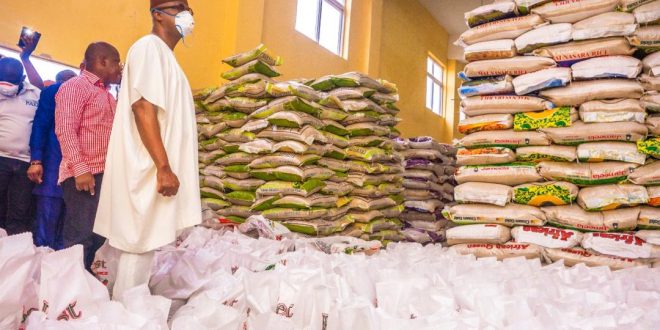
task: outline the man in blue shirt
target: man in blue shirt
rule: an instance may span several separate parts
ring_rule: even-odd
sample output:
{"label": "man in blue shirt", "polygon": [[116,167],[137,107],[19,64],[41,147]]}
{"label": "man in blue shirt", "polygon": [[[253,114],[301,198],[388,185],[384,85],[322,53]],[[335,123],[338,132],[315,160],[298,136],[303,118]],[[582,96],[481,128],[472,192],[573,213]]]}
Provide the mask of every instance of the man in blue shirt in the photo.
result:
{"label": "man in blue shirt", "polygon": [[76,76],[75,72],[68,70],[58,73],[55,84],[50,86],[42,91],[32,128],[30,140],[31,162],[28,171],[28,176],[30,180],[37,184],[33,191],[37,203],[35,219],[35,243],[39,246],[48,246],[56,250],[63,248],[62,224],[65,210],[61,187],[57,184],[60,164],[62,157],[60,146],[54,131],[55,97],[62,83]]}

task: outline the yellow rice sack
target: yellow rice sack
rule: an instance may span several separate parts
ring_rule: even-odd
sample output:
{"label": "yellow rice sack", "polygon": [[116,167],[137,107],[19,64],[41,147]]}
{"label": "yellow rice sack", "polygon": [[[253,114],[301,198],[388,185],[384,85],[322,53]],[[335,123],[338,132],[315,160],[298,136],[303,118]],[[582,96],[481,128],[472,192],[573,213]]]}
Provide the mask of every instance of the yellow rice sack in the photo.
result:
{"label": "yellow rice sack", "polygon": [[569,182],[557,181],[548,181],[550,182],[532,183],[520,185],[513,187],[513,195],[512,199],[514,203],[539,207],[544,206],[554,206],[569,205],[573,203],[577,197],[579,190],[577,186]]}

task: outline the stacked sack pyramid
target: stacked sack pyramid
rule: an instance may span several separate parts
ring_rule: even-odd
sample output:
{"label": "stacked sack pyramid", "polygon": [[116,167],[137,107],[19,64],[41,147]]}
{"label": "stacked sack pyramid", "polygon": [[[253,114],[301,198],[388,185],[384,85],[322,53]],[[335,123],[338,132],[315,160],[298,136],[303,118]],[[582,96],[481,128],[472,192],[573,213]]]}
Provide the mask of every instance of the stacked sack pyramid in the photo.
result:
{"label": "stacked sack pyramid", "polygon": [[658,140],[660,117],[654,115],[658,108],[660,29],[660,1],[601,0],[550,1],[516,0],[485,5],[464,14],[470,27],[456,43],[464,46],[467,64],[461,76],[465,81],[460,89],[462,111],[468,117],[460,123],[459,131],[467,135],[458,142],[456,181],[455,200],[461,204],[444,209],[448,218],[460,225],[447,231],[448,243],[459,253],[502,258],[520,256],[531,258],[544,257],[549,263],[563,259],[567,266],[582,262],[591,265],[606,265],[617,268],[651,264],[660,254],[660,214],[656,184],[660,184],[660,163],[647,156],[659,157]]}
{"label": "stacked sack pyramid", "polygon": [[404,139],[396,139],[397,148],[404,157],[405,171],[403,175],[403,180],[405,204],[405,209],[401,216],[407,228],[401,232],[408,240],[420,243],[445,242],[445,230],[449,223],[441,213],[444,206],[453,204],[453,194],[455,183],[453,176],[455,169],[455,162],[456,148],[450,145],[439,143],[430,137],[423,136]]}
{"label": "stacked sack pyramid", "polygon": [[396,103],[399,98],[395,84],[353,72],[325,77],[311,81],[299,80],[279,82],[272,79],[280,75],[274,68],[282,63],[280,58],[269,55],[266,48],[262,45],[253,50],[227,58],[223,61],[234,68],[222,75],[230,82],[219,88],[206,90],[197,94],[200,153],[201,192],[204,204],[224,221],[240,223],[250,216],[257,214],[281,223],[294,232],[312,236],[344,235],[386,241],[399,241],[403,238],[399,231],[402,225],[398,218],[403,209],[402,186],[402,158],[394,149],[392,138],[399,136],[394,126],[398,123]]}

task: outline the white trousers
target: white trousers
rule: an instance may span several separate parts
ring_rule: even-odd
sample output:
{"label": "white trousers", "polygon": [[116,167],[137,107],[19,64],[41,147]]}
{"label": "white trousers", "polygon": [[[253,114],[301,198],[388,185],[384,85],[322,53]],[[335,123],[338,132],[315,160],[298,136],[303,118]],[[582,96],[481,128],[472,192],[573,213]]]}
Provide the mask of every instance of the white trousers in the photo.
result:
{"label": "white trousers", "polygon": [[123,251],[122,252],[119,261],[115,283],[113,289],[113,300],[120,300],[124,292],[137,286],[146,284],[148,285],[151,274],[151,269],[154,256],[154,252],[152,251],[141,254],[135,254]]}

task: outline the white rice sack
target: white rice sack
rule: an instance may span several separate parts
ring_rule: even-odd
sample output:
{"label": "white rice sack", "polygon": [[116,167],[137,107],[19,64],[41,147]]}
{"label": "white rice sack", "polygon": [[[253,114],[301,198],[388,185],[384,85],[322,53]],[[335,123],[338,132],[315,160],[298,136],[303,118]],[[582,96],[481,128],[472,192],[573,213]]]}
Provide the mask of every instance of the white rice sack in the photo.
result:
{"label": "white rice sack", "polygon": [[563,229],[545,226],[541,227],[527,226],[520,226],[512,228],[511,233],[516,243],[532,243],[547,248],[571,248],[579,245],[583,237],[582,233],[575,230]]}
{"label": "white rice sack", "polygon": [[504,206],[511,202],[512,196],[512,187],[504,185],[478,182],[468,182],[459,185],[454,188],[454,201],[461,203],[469,203],[490,204],[500,206]]}
{"label": "white rice sack", "polygon": [[660,76],[660,52],[655,52],[646,56],[642,61],[644,73],[654,77]]}
{"label": "white rice sack", "polygon": [[541,176],[549,180],[570,182],[579,186],[588,186],[610,184],[624,182],[639,165],[638,164],[617,162],[587,163],[544,162],[541,162],[537,167]]}
{"label": "white rice sack", "polygon": [[633,234],[625,233],[586,233],[582,241],[582,246],[587,249],[590,249],[600,253],[626,258],[631,258],[635,259],[640,258],[644,259],[660,257],[660,246],[647,243]]}
{"label": "white rice sack", "polygon": [[483,24],[508,18],[516,17],[517,11],[516,4],[512,1],[496,1],[495,3],[480,6],[464,14],[464,17],[468,27],[472,28]]}
{"label": "white rice sack", "polygon": [[615,78],[634,79],[642,72],[642,64],[640,60],[630,56],[604,56],[586,60],[573,64],[571,67],[573,74],[573,78],[576,80],[586,80],[600,78]]}
{"label": "white rice sack", "polygon": [[509,226],[522,225],[539,226],[543,226],[546,221],[545,215],[539,208],[525,205],[510,204],[504,207],[491,205],[475,204],[460,204],[449,207],[445,207],[443,214],[446,218],[455,223],[461,225],[484,223],[485,224],[499,224]]}
{"label": "white rice sack", "polygon": [[[644,206],[640,208],[640,212],[638,220],[637,225],[639,229],[650,230],[654,230],[660,232],[660,208],[656,207]],[[652,243],[655,244],[660,244],[660,243]]]}
{"label": "white rice sack", "polygon": [[545,249],[545,258],[552,262],[563,260],[565,266],[571,267],[580,264],[584,264],[590,267],[599,267],[606,266],[613,270],[617,270],[638,267],[649,267],[649,262],[627,258],[621,258],[613,256],[605,255],[596,252],[588,251],[582,248],[575,247],[573,248],[551,249]]}
{"label": "white rice sack", "polygon": [[633,13],[636,19],[637,23],[641,24],[652,23],[656,23],[660,18],[660,1],[655,1],[651,2],[638,7],[633,10]]}
{"label": "white rice sack", "polygon": [[469,63],[465,66],[464,71],[459,75],[463,78],[469,79],[483,77],[498,76],[507,75],[516,76],[534,72],[544,69],[557,66],[556,65],[555,61],[549,58],[530,56],[518,56],[513,58],[490,60],[478,61]]}
{"label": "white rice sack", "polygon": [[584,209],[588,211],[601,211],[612,210],[625,207],[635,206],[648,203],[649,197],[646,188],[642,186],[627,184],[622,184],[618,185],[605,185],[594,187],[588,187],[582,188],[578,194],[577,203]]}
{"label": "white rice sack", "polygon": [[650,244],[659,245],[660,245],[660,231],[658,230],[640,230],[635,233],[635,236],[640,238]]}
{"label": "white rice sack", "polygon": [[577,41],[582,40],[592,39],[616,36],[629,36],[633,34],[637,27],[634,15],[630,13],[618,12],[609,12],[598,15],[576,22],[573,26],[572,39]]}
{"label": "white rice sack", "polygon": [[523,112],[547,110],[555,107],[552,103],[538,97],[529,96],[507,95],[490,95],[486,96],[477,96],[468,98],[461,100],[461,111],[468,116],[475,116],[487,114],[511,114]]}
{"label": "white rice sack", "polygon": [[511,238],[511,228],[502,225],[490,224],[475,224],[473,225],[467,225],[454,227],[446,230],[447,245],[451,245],[472,243],[479,243],[502,244],[508,242]]}
{"label": "white rice sack", "polygon": [[646,155],[639,152],[635,143],[617,142],[594,142],[592,143],[586,143],[582,144],[577,147],[577,153],[578,159],[582,162],[592,162],[615,161],[635,163],[635,164],[644,165],[646,161]]}
{"label": "white rice sack", "polygon": [[576,151],[576,147],[572,146],[566,146],[552,145],[550,146],[544,146],[522,147],[516,149],[516,160],[522,162],[539,162],[546,161],[569,162],[574,162],[577,158]]}
{"label": "white rice sack", "polygon": [[656,51],[660,49],[660,25],[654,25],[652,26],[638,27],[634,34],[631,36],[627,37],[631,45],[638,48],[650,51]]}
{"label": "white rice sack", "polygon": [[469,134],[481,131],[504,130],[513,128],[513,116],[509,114],[490,114],[488,115],[483,115],[465,118],[459,122],[457,129],[462,134]]}
{"label": "white rice sack", "polygon": [[588,212],[576,204],[565,206],[551,206],[541,208],[545,215],[549,224],[560,227],[584,231],[598,231],[600,232],[633,230],[637,225],[637,221],[640,211],[640,207],[598,212]]}
{"label": "white rice sack", "polygon": [[545,20],[555,23],[574,23],[589,17],[591,17],[602,13],[614,11],[619,3],[619,0],[572,0],[570,1],[553,1],[533,9],[532,9],[531,13],[540,15]]}
{"label": "white rice sack", "polygon": [[543,252],[542,248],[536,245],[527,243],[518,243],[508,242],[503,244],[476,243],[464,244],[458,244],[450,247],[449,250],[462,255],[473,255],[478,258],[485,258],[494,257],[499,260],[510,258],[524,257],[527,259],[536,259],[541,257]]}
{"label": "white rice sack", "polygon": [[640,98],[640,102],[643,107],[649,112],[660,113],[660,92],[650,91],[651,92],[647,92]]}
{"label": "white rice sack", "polygon": [[512,162],[516,160],[516,155],[510,148],[494,147],[490,148],[482,148],[472,149],[462,148],[457,151],[456,165],[462,166],[465,165],[482,165],[503,164]]}
{"label": "white rice sack", "polygon": [[513,164],[496,165],[461,166],[455,173],[455,180],[460,184],[468,182],[480,182],[501,184],[513,186],[526,183],[542,181],[542,177],[537,172],[533,164],[529,163],[511,163]]}
{"label": "white rice sack", "polygon": [[470,62],[482,60],[487,60],[509,58],[513,57],[517,55],[517,50],[513,40],[509,39],[503,39],[501,40],[496,40],[476,43],[464,48],[464,57],[467,62]]}
{"label": "white rice sack", "polygon": [[645,4],[655,1],[656,0],[621,0],[619,6],[618,5],[618,10],[628,12],[630,12],[636,8]]}
{"label": "white rice sack", "polygon": [[550,68],[518,76],[512,81],[516,94],[523,95],[550,88],[566,86],[571,80],[571,68]]}
{"label": "white rice sack", "polygon": [[586,124],[579,121],[569,127],[549,128],[542,129],[539,131],[546,133],[549,138],[556,144],[561,144],[570,145],[598,141],[611,141],[634,142],[645,139],[648,133],[648,128],[642,124],[634,122],[622,122],[615,125],[608,123],[592,123]]}
{"label": "white rice sack", "polygon": [[635,184],[644,185],[660,185],[660,161],[656,161],[649,164],[636,168],[628,177],[629,181]]}
{"label": "white rice sack", "polygon": [[496,94],[505,94],[513,92],[514,88],[512,82],[512,77],[508,76],[501,76],[463,82],[458,90],[460,98],[464,98],[472,96]]}
{"label": "white rice sack", "polygon": [[545,90],[540,92],[540,96],[549,100],[558,106],[578,106],[589,101],[605,99],[617,99],[624,98],[639,99],[645,91],[639,82],[635,81],[619,79],[602,79],[590,81],[576,81],[565,87],[556,88]]}
{"label": "white rice sack", "polygon": [[588,123],[599,123],[622,122],[626,122],[633,121],[639,123],[644,123],[646,118],[646,112],[641,102],[637,99],[614,99],[610,100],[601,100],[591,101],[581,104],[579,110],[579,115],[583,122]]}
{"label": "white rice sack", "polygon": [[653,77],[647,74],[642,74],[639,78],[639,80],[646,91],[660,91],[660,76],[656,77]]}
{"label": "white rice sack", "polygon": [[551,144],[549,139],[544,133],[532,131],[525,131],[519,132],[511,130],[504,130],[500,131],[486,131],[473,133],[462,138],[458,144],[460,147],[473,148],[498,147],[504,147],[514,149],[518,147],[529,146],[542,146]]}
{"label": "white rice sack", "polygon": [[609,37],[598,39],[581,41],[577,41],[551,46],[543,47],[533,51],[533,55],[552,58],[558,63],[564,66],[586,59],[604,56],[627,55],[631,55],[635,52],[635,47],[631,47],[627,39],[623,37]]}
{"label": "white rice sack", "polygon": [[515,46],[519,54],[525,54],[530,53],[534,50],[543,47],[567,42],[571,40],[572,30],[572,25],[568,23],[563,23],[559,24],[554,24],[544,25],[527,32],[515,39]]}
{"label": "white rice sack", "polygon": [[477,43],[482,42],[503,39],[515,39],[515,38],[539,25],[544,23],[544,21],[539,15],[528,15],[526,16],[518,17],[491,22],[472,28],[464,32],[455,43],[455,45],[463,47]]}

